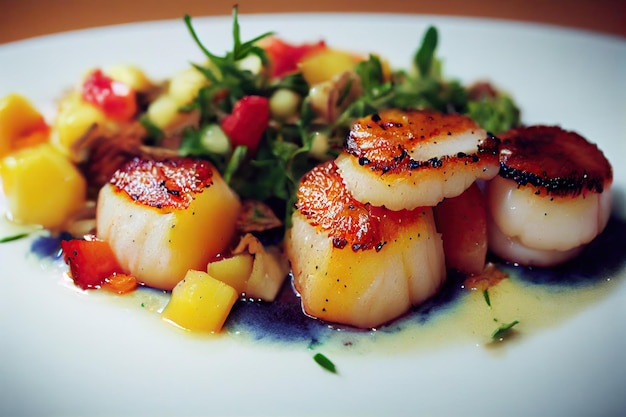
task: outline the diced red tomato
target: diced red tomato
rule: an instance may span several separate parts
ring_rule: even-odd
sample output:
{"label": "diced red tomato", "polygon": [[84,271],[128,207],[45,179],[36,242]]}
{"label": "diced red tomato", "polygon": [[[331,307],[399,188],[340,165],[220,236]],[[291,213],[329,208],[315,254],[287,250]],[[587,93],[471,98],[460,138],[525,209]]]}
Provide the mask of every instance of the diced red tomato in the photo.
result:
{"label": "diced red tomato", "polygon": [[96,106],[102,110],[106,116],[119,121],[126,121],[132,118],[137,112],[137,101],[135,91],[127,85],[121,82],[115,80],[103,74],[102,70],[98,69],[90,74],[84,82],[82,88],[82,96],[83,100]]}
{"label": "diced red tomato", "polygon": [[434,208],[434,216],[437,229],[442,235],[446,267],[468,274],[478,274],[482,272],[485,266],[487,247],[487,214],[485,202],[482,192],[476,182],[463,193],[457,197],[446,199]]}
{"label": "diced red tomato", "polygon": [[249,155],[255,154],[262,136],[269,124],[270,114],[269,101],[266,97],[258,96],[245,96],[234,105],[232,112],[223,119],[221,123],[221,127],[225,134],[230,138],[233,148],[239,146],[248,146]]}
{"label": "diced red tomato", "polygon": [[326,45],[324,41],[320,41],[316,43],[308,43],[297,45],[287,43],[276,37],[272,37],[264,40],[262,45],[269,57],[271,64],[271,77],[280,77],[288,73],[296,71],[300,62],[309,54],[325,49]]}
{"label": "diced red tomato", "polygon": [[95,240],[80,240],[76,239],[61,242],[62,249],[64,254],[65,261],[69,265],[72,278],[77,286],[83,289],[96,288],[101,287],[106,280],[113,275],[119,273],[124,273],[107,242]]}

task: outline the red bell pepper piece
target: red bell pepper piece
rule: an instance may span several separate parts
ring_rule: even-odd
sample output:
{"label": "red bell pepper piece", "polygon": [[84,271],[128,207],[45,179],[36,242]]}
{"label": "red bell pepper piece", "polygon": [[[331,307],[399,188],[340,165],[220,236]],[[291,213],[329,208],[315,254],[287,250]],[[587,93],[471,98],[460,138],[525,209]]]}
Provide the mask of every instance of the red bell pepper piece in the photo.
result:
{"label": "red bell pepper piece", "polygon": [[126,121],[131,119],[137,112],[137,101],[135,91],[127,85],[121,82],[115,80],[103,74],[101,70],[97,69],[90,74],[83,83],[82,90],[82,96],[83,100],[101,109],[107,117],[121,121]]}
{"label": "red bell pepper piece", "polygon": [[273,37],[265,40],[262,46],[267,54],[271,64],[271,77],[280,77],[288,73],[296,71],[300,62],[309,54],[325,49],[326,45],[324,41],[320,41],[316,43],[295,45],[287,43],[278,38]]}
{"label": "red bell pepper piece", "polygon": [[221,123],[221,127],[224,132],[229,138],[234,148],[238,146],[247,146],[249,155],[255,154],[262,136],[269,124],[270,117],[269,100],[265,97],[252,95],[243,97],[234,106],[232,112],[223,119]]}
{"label": "red bell pepper piece", "polygon": [[107,242],[95,240],[75,240],[63,240],[61,244],[64,255],[65,262],[69,265],[72,278],[77,286],[83,289],[100,288],[109,277],[117,273],[123,273],[123,270],[119,264],[110,246]]}

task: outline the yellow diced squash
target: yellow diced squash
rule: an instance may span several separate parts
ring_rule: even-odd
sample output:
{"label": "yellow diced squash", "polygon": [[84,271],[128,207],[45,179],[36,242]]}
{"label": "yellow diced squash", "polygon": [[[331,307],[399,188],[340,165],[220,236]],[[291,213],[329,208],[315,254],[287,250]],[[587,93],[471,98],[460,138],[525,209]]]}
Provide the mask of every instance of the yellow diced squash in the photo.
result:
{"label": "yellow diced squash", "polygon": [[162,312],[162,319],[184,329],[199,332],[216,333],[221,330],[226,319],[238,297],[236,290],[232,287],[212,277],[204,271],[189,270],[186,274],[184,279],[177,284],[172,291],[171,298],[169,302]]}
{"label": "yellow diced squash", "polygon": [[310,86],[332,79],[335,76],[344,72],[353,70],[359,59],[353,54],[348,52],[332,49],[325,49],[305,58],[300,64],[300,69],[304,78]]}
{"label": "yellow diced squash", "polygon": [[51,144],[44,143],[32,147],[19,150],[4,157],[0,166],[0,176],[4,193],[7,201],[8,215],[16,222],[27,224],[38,224],[44,227],[53,229],[62,226],[70,217],[84,206],[86,198],[86,182],[83,176],[73,164]]}
{"label": "yellow diced squash", "polygon": [[43,117],[35,107],[24,97],[18,94],[12,93],[0,99],[0,157],[3,157],[15,150],[46,141],[48,132]]}
{"label": "yellow diced squash", "polygon": [[209,263],[207,267],[207,273],[213,277],[233,287],[240,294],[244,293],[246,290],[247,283],[252,271],[254,259],[253,256],[247,253],[243,253],[230,257],[217,260]]}

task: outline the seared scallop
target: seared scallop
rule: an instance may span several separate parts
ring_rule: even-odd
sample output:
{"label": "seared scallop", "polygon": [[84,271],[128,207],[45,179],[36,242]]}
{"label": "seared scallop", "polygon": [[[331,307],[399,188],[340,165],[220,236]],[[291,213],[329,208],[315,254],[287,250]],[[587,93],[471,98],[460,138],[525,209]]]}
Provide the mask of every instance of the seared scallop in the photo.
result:
{"label": "seared scallop", "polygon": [[445,269],[442,240],[435,228],[431,207],[420,207],[413,210],[393,211],[357,201],[347,190],[332,160],[315,168],[303,177],[297,195],[296,211],[293,215],[293,224],[286,237],[286,250],[292,267],[295,287],[300,294],[303,310],[309,315],[326,321],[364,328],[376,327],[404,314],[414,305],[421,303],[437,292],[445,279]]}
{"label": "seared scallop", "polygon": [[350,131],[344,150],[337,159],[336,163],[349,191],[357,200],[393,210],[412,209],[422,206],[434,206],[445,198],[458,196],[478,179],[488,180],[497,175],[499,168],[497,154],[498,140],[489,134],[468,117],[456,114],[444,114],[429,110],[406,110],[391,109],[357,120]]}
{"label": "seared scallop", "polygon": [[173,160],[159,161],[135,159],[116,172],[108,184],[100,189],[97,207],[97,236],[109,243],[122,268],[141,282],[152,287],[170,290],[183,278],[189,269],[206,270],[207,262],[229,246],[235,232],[235,225],[241,206],[238,198],[211,164],[205,161],[182,158]]}
{"label": "seared scallop", "polygon": [[506,260],[526,265],[549,266],[564,262],[575,256],[604,229],[610,216],[611,200],[612,169],[610,163],[596,145],[591,143],[579,134],[554,126],[533,126],[512,130],[501,135],[500,164],[500,175],[487,183],[486,190],[487,203],[490,216],[488,231],[490,250]]}

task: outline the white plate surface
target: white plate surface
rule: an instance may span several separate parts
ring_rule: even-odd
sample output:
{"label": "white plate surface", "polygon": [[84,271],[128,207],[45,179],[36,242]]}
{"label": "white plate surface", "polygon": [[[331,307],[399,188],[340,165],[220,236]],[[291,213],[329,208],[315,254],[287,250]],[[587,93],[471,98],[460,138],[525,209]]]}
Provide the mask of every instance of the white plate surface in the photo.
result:
{"label": "white plate surface", "polygon": [[[338,376],[327,373],[313,363],[310,351],[220,340],[187,337],[137,308],[121,307],[109,297],[91,297],[62,284],[59,271],[42,271],[25,260],[27,241],[0,245],[0,415],[153,415],[311,415],[550,416],[616,415],[626,413],[626,366],[622,356],[626,350],[626,280],[622,269],[613,292],[556,326],[531,335],[495,353],[481,346],[456,344],[419,352],[334,353],[332,358],[342,370]],[[624,215],[626,180],[626,49],[625,39],[544,26],[509,22],[421,16],[363,15],[244,15],[240,17],[244,39],[272,29],[290,41],[312,41],[323,37],[333,46],[364,52],[379,52],[397,66],[407,67],[427,25],[436,24],[440,34],[439,55],[443,57],[445,73],[466,82],[486,78],[512,93],[522,108],[524,122],[555,124],[577,131],[600,145],[614,166],[617,211]],[[54,100],[88,68],[117,63],[136,63],[155,78],[163,78],[203,57],[185,30],[182,20],[128,25],[62,34],[0,46],[0,97],[14,90],[32,99],[48,116],[54,111]],[[214,51],[224,51],[230,44],[231,18],[201,18],[194,21],[205,44]]]}

